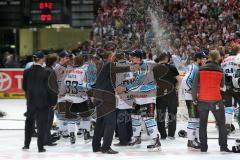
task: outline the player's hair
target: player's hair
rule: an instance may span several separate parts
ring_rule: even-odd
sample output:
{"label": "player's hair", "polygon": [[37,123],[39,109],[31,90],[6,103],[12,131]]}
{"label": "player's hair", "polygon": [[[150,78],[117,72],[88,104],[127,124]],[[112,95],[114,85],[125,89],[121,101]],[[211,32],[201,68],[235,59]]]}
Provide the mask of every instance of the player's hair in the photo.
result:
{"label": "player's hair", "polygon": [[240,50],[240,44],[235,43],[235,44],[232,45],[232,50],[236,55]]}
{"label": "player's hair", "polygon": [[220,52],[217,50],[210,50],[209,56],[208,57],[211,61],[219,63],[217,62],[219,61],[221,56],[220,57]]}
{"label": "player's hair", "polygon": [[158,61],[160,62],[165,60],[168,59],[169,61],[169,55],[166,53],[160,53],[158,57]]}
{"label": "player's hair", "polygon": [[40,59],[40,58],[33,57],[32,60],[33,58],[33,62],[37,63]]}
{"label": "player's hair", "polygon": [[121,53],[117,53],[116,56],[116,61],[123,60],[125,59],[125,56],[123,52],[119,52]]}
{"label": "player's hair", "polygon": [[104,58],[104,60],[108,59],[108,58],[112,53],[112,51],[104,51],[104,52],[101,56],[103,60]]}
{"label": "player's hair", "polygon": [[54,63],[58,61],[58,55],[56,53],[52,53],[47,55],[45,60],[46,66],[51,67],[52,67]]}
{"label": "player's hair", "polygon": [[84,63],[84,56],[83,55],[79,55],[79,56],[74,57],[73,61],[73,65],[76,66],[82,66]]}

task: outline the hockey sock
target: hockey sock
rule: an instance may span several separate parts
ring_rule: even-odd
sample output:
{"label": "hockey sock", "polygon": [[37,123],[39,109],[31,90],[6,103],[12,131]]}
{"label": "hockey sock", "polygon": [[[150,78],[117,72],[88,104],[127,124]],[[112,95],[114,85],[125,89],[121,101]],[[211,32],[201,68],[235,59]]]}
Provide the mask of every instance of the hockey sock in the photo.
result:
{"label": "hockey sock", "polygon": [[200,119],[198,118],[196,118],[197,122],[196,123],[196,130],[195,135],[198,141],[199,142],[200,142],[199,133],[200,123]]}
{"label": "hockey sock", "polygon": [[158,130],[156,120],[152,117],[144,117],[143,119],[145,123],[148,134],[151,138],[152,139],[157,138],[159,133]]}
{"label": "hockey sock", "polygon": [[67,128],[70,133],[75,132],[76,131],[75,122],[71,121],[69,121],[67,125]]}
{"label": "hockey sock", "polygon": [[234,107],[226,107],[225,110],[226,124],[232,124],[232,123],[234,116]]}
{"label": "hockey sock", "polygon": [[140,136],[141,128],[141,115],[134,115],[130,116],[132,117],[132,122],[133,136],[136,137]]}
{"label": "hockey sock", "polygon": [[61,121],[63,122],[62,129],[63,132],[68,133],[68,122],[66,121]]}
{"label": "hockey sock", "polygon": [[195,140],[196,136],[197,125],[200,126],[198,125],[199,121],[197,118],[189,118],[188,122],[187,131],[188,140],[192,140],[191,141]]}
{"label": "hockey sock", "polygon": [[79,119],[76,123],[76,125],[79,131],[80,128],[81,130],[80,121]]}
{"label": "hockey sock", "polygon": [[86,129],[89,133],[91,125],[90,118],[91,117],[85,117],[87,118],[82,118],[82,120],[80,120],[80,127],[79,125],[80,129]]}

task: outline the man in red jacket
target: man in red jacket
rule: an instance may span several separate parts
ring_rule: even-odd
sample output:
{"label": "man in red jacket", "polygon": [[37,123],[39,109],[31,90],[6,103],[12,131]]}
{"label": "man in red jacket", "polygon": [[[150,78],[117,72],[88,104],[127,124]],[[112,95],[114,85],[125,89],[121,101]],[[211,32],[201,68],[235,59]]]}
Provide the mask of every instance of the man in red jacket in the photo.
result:
{"label": "man in red jacket", "polygon": [[219,64],[220,58],[220,53],[216,50],[212,50],[209,55],[207,63],[200,68],[194,79],[192,94],[194,102],[198,104],[199,115],[200,119],[200,126],[199,133],[201,145],[201,152],[207,152],[208,148],[207,141],[207,130],[208,116],[210,110],[216,119],[216,124],[218,125],[220,152],[232,152],[228,149],[227,140],[227,131],[225,125],[225,116],[224,107],[220,91],[224,84],[224,75],[222,70]]}

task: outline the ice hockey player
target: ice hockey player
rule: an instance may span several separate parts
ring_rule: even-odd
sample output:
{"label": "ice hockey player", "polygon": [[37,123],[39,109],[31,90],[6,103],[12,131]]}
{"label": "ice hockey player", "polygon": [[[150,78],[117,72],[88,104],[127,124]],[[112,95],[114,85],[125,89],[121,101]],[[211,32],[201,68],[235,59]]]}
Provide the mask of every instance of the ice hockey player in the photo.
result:
{"label": "ice hockey player", "polygon": [[[62,82],[63,80],[66,76],[66,72],[68,68],[68,66],[67,66],[70,59],[69,58],[69,53],[66,51],[64,50],[59,53],[59,61],[54,68],[54,70],[56,74],[57,78],[59,92],[58,90],[58,106],[62,104],[60,103],[65,100],[63,100],[64,95],[63,95],[61,87],[62,87]],[[69,137],[69,135],[67,129],[67,122],[66,124],[63,120],[63,115],[59,112],[58,108],[55,112],[56,114],[56,121],[58,129],[58,130],[57,134],[60,139],[60,135],[61,136],[65,138]]]}
{"label": "ice hockey player", "polygon": [[[143,120],[146,126],[147,132],[147,133],[151,138],[151,144],[147,146],[148,151],[149,150],[161,150],[161,144],[159,138],[159,134],[156,121],[154,117],[155,106],[156,102],[156,85],[153,84],[154,80],[152,70],[154,63],[153,61],[152,64],[147,63],[143,60],[144,56],[142,51],[140,50],[136,50],[131,53],[132,61],[133,64],[139,64],[140,66],[140,71],[134,73],[134,75],[135,79],[133,83],[131,83],[125,87],[125,91],[131,96],[132,95],[135,99],[135,103],[133,107],[134,107],[132,115],[132,120],[133,136],[132,140],[129,145],[133,146],[141,144],[141,123]],[[149,80],[146,83],[145,80]],[[151,77],[150,79],[149,77],[150,75]],[[151,78],[151,82],[150,81]]]}
{"label": "ice hockey player", "polygon": [[[126,96],[129,94],[124,92],[124,93],[116,95],[117,99],[118,99],[116,105],[117,111],[116,109],[117,115],[117,127],[118,131],[119,143],[113,145],[118,146],[128,146],[131,140],[132,134],[132,121],[131,117],[132,107],[133,101],[126,99]],[[126,72],[122,73],[117,73],[116,76],[116,82],[115,86],[117,86],[121,85],[126,87],[126,86],[134,81],[134,77],[132,72]],[[125,58],[125,57],[124,53],[117,53],[116,56],[116,66],[124,66],[129,65],[129,63]]]}
{"label": "ice hockey player", "polygon": [[90,133],[90,118],[92,111],[89,104],[90,104],[90,100],[87,94],[88,86],[86,71],[84,69],[84,57],[81,55],[74,58],[73,61],[74,62],[73,67],[71,70],[67,70],[67,74],[63,82],[65,86],[65,93],[66,93],[64,98],[66,102],[65,115],[66,120],[68,128],[68,130],[70,133],[70,141],[73,145],[74,144],[76,139],[75,135],[75,131],[76,125],[79,121],[80,118],[80,125],[82,130],[83,128],[84,132],[84,138],[85,142],[89,142],[91,138]]}
{"label": "ice hockey player", "polygon": [[[235,94],[234,98],[236,102],[236,104],[238,104],[240,108],[240,44],[235,44],[233,47],[233,51],[236,53],[235,64],[237,64],[238,67],[234,75],[232,80],[233,82],[234,89],[233,89]],[[237,119],[239,127],[240,125],[240,109],[239,107],[238,112]]]}
{"label": "ice hockey player", "polygon": [[202,64],[205,64],[206,58],[206,54],[203,52],[197,52],[193,57],[193,62],[188,67],[188,71],[182,80],[182,84],[181,87],[183,94],[182,94],[186,103],[186,104],[188,111],[188,117],[189,115],[187,130],[188,141],[187,146],[192,149],[200,149],[199,134],[199,116],[197,108],[197,106],[193,104],[192,97],[192,87],[194,79],[195,76],[199,68]]}
{"label": "ice hockey player", "polygon": [[233,55],[231,55],[225,58],[221,64],[221,69],[222,67],[225,77],[225,86],[223,89],[222,94],[224,101],[225,108],[226,124],[227,130],[229,135],[231,132],[231,127],[234,117],[234,112],[233,99],[236,95],[235,91],[236,91],[234,86],[233,83],[233,79],[238,68],[237,63],[235,63],[236,56],[236,52],[233,52],[233,49],[232,52]]}

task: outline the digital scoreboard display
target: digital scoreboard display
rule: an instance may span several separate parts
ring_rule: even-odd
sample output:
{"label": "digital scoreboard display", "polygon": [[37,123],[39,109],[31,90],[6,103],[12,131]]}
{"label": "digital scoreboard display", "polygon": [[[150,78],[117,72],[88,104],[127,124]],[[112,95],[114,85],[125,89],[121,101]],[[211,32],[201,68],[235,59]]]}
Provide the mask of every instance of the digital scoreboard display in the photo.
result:
{"label": "digital scoreboard display", "polygon": [[22,12],[22,0],[8,0],[6,1],[0,0],[0,27],[20,27],[22,24],[23,15]]}
{"label": "digital scoreboard display", "polygon": [[31,5],[30,17],[32,25],[37,24],[58,24],[62,23],[62,9],[63,5],[62,4],[62,0],[32,0],[30,5]]}

